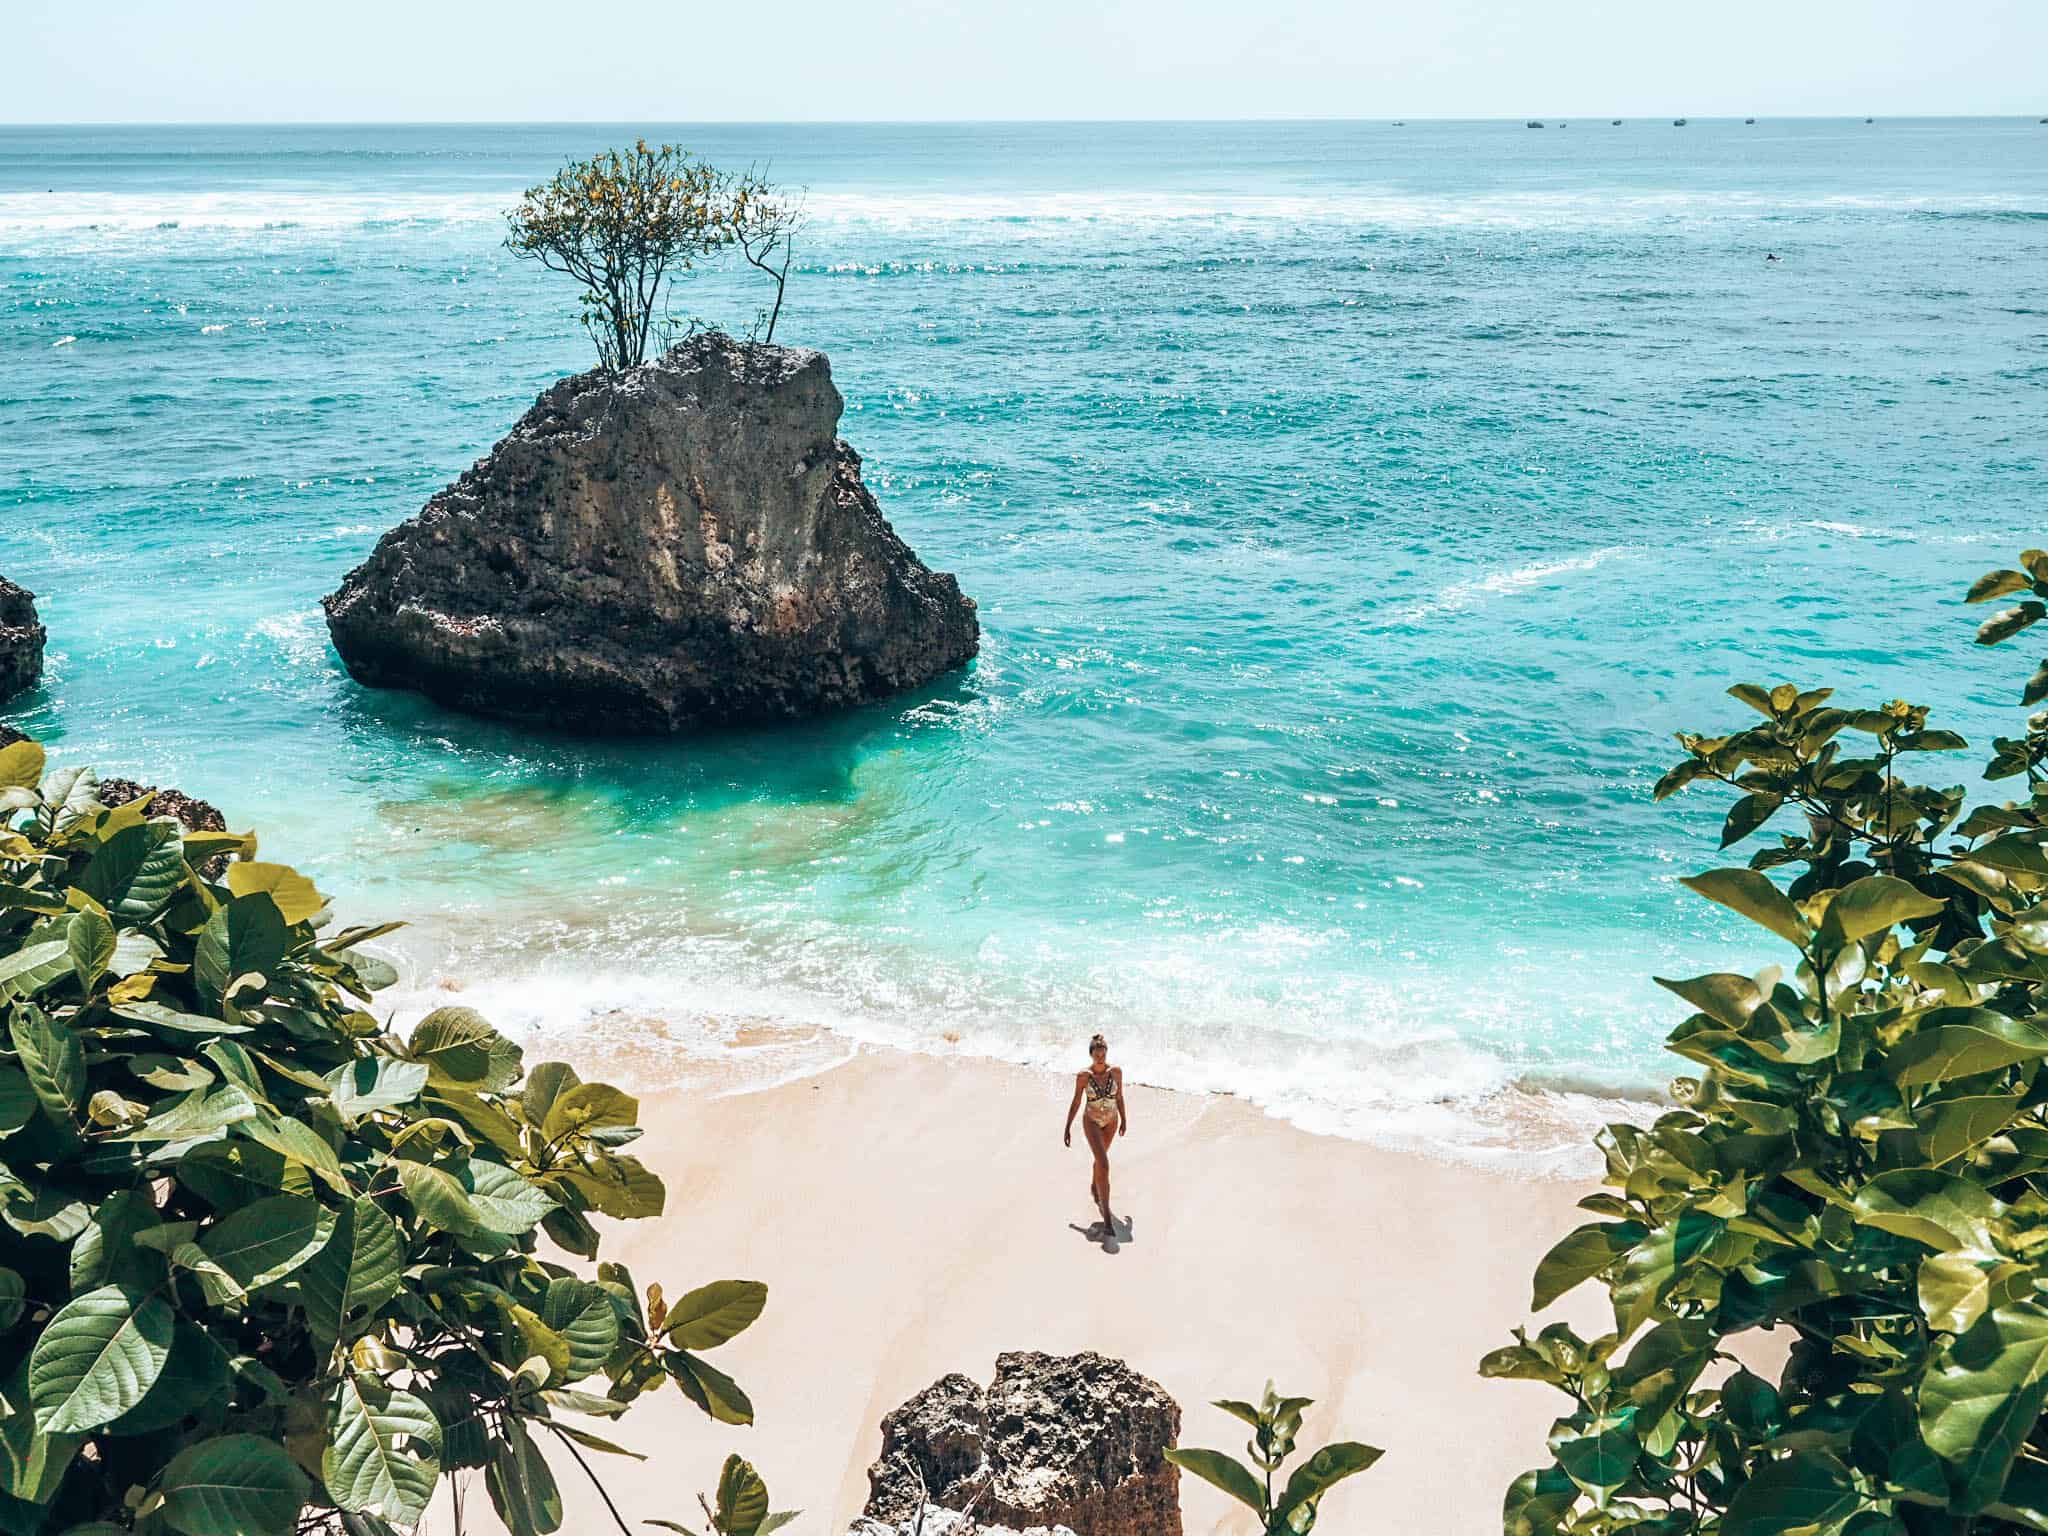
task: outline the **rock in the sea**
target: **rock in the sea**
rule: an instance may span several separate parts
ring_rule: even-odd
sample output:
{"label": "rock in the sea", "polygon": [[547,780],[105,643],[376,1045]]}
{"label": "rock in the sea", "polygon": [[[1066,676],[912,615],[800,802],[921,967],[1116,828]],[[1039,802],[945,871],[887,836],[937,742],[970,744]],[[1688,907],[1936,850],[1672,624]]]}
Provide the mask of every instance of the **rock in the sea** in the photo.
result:
{"label": "rock in the sea", "polygon": [[32,593],[4,578],[0,578],[0,701],[36,686],[42,676],[47,631],[39,620]]}
{"label": "rock in the sea", "polygon": [[492,452],[385,537],[324,603],[335,646],[353,677],[366,685],[415,689],[451,708],[595,733],[666,733],[697,725],[788,719],[873,700],[926,683],[972,658],[979,645],[975,607],[951,576],[932,572],[892,530],[860,475],[860,456],[836,435],[843,404],[823,353],[736,341],[716,333],[693,336],[661,358],[614,377],[597,370],[552,385]]}
{"label": "rock in the sea", "polygon": [[1177,1441],[1181,1410],[1160,1386],[1121,1363],[1092,1352],[1063,1357],[1019,1351],[998,1356],[995,1379],[985,1391],[960,1374],[945,1377],[884,1418],[882,1454],[869,1472],[870,1496],[864,1513],[887,1528],[913,1518],[923,1500],[1002,1528],[1068,1527],[1079,1536],[1181,1536],[1177,1469],[1163,1457]]}

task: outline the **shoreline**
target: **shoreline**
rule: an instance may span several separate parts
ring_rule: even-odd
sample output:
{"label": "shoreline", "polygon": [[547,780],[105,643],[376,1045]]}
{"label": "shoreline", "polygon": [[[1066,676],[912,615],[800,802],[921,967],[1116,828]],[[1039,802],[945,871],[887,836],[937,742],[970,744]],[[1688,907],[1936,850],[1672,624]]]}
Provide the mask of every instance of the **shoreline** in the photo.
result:
{"label": "shoreline", "polygon": [[[986,1380],[1002,1350],[1102,1351],[1153,1377],[1183,1406],[1182,1444],[1235,1447],[1240,1435],[1208,1399],[1257,1393],[1267,1379],[1313,1399],[1302,1445],[1353,1437],[1387,1448],[1381,1464],[1345,1488],[1335,1516],[1344,1528],[1454,1533],[1491,1527],[1509,1480],[1543,1458],[1544,1435],[1566,1400],[1533,1383],[1482,1381],[1476,1362],[1527,1318],[1528,1279],[1542,1253],[1579,1219],[1572,1203],[1592,1186],[1581,1179],[1519,1178],[1297,1129],[1238,1099],[1128,1085],[1132,1132],[1113,1152],[1116,1209],[1132,1230],[1112,1251],[1088,1237],[1087,1152],[1059,1143],[1067,1090],[1059,1074],[1015,1065],[862,1047],[838,1066],[774,1087],[726,1093],[708,1085],[643,1093],[641,1154],[668,1184],[668,1210],[659,1222],[605,1223],[605,1253],[672,1294],[716,1278],[761,1278],[771,1287],[767,1314],[712,1358],[753,1396],[759,1424],[749,1430],[711,1424],[676,1393],[655,1395],[603,1434],[652,1457],[597,1468],[628,1521],[689,1517],[728,1451],[749,1456],[769,1482],[776,1506],[806,1509],[805,1528],[837,1536],[860,1510],[884,1414],[952,1371]],[[1188,1536],[1238,1536],[1249,1528],[1207,1484],[1182,1479]],[[567,1460],[558,1471],[570,1529],[597,1532],[611,1523],[584,1476]],[[1583,1329],[1604,1327],[1601,1293],[1588,1286],[1553,1311]],[[1465,1475],[1449,1486],[1440,1474],[1444,1446],[1456,1446]],[[602,1049],[571,1056],[594,1075],[607,1068]],[[477,1486],[464,1503],[472,1527],[488,1506]],[[450,1529],[444,1504],[422,1529]]]}
{"label": "shoreline", "polygon": [[[593,958],[570,994],[552,996],[553,970],[471,983],[459,978],[479,972],[475,957],[452,955],[437,938],[386,953],[406,979],[379,1001],[402,1031],[437,1006],[471,1006],[522,1043],[531,1060],[551,1056],[591,1066],[619,1086],[645,1094],[756,1094],[804,1081],[869,1053],[895,1053],[937,1061],[1058,1074],[1065,1069],[1031,1042],[945,1029],[928,1039],[909,1038],[895,1021],[871,1022],[802,1006],[802,998],[728,1000],[727,1008],[682,1002],[696,990],[690,977],[665,986],[648,977],[608,978],[620,993],[615,1003],[593,995],[581,977],[604,973]],[[1129,1081],[1166,1094],[1227,1100],[1304,1135],[1478,1169],[1516,1179],[1595,1178],[1602,1164],[1591,1138],[1600,1126],[1620,1118],[1644,1122],[1670,1107],[1659,1090],[1632,1091],[1537,1068],[1462,1090],[1391,1092],[1377,1102],[1347,1102],[1328,1093],[1295,1097],[1290,1079],[1267,1067],[1262,1077],[1176,1049],[1149,1049],[1143,1026],[1094,1017],[1074,1026],[1073,1054],[1090,1029],[1103,1028]],[[1346,1078],[1411,1083],[1415,1064],[1397,1041],[1375,1062],[1365,1041],[1327,1041],[1326,1052]],[[759,1001],[790,1003],[785,1012],[763,1013]]]}

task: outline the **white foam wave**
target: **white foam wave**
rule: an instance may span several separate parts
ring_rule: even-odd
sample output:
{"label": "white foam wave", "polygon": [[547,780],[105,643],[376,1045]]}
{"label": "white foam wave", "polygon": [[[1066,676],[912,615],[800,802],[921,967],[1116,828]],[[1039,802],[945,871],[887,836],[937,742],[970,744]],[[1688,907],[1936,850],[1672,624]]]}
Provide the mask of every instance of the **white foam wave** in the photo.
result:
{"label": "white foam wave", "polygon": [[[1053,1071],[1070,1065],[1076,1039],[1103,1027],[1133,1080],[1185,1092],[1231,1094],[1308,1130],[1528,1173],[1585,1170],[1593,1128],[1614,1116],[1631,1082],[1532,1092],[1515,1066],[1478,1042],[1484,1022],[1445,1016],[1445,991],[1419,972],[1318,1006],[1292,994],[1281,996],[1215,962],[1215,942],[1172,946],[1106,963],[1102,973],[1050,985],[1039,997],[996,1003],[988,985],[862,974],[837,991],[741,940],[701,938],[634,966],[580,945],[539,957],[487,952],[432,926],[409,931],[396,958],[405,981],[378,1001],[401,1027],[446,1004],[471,1005],[532,1048],[599,1062],[616,1079],[638,1087],[747,1092],[831,1068],[862,1045],[982,1057]],[[985,949],[976,962],[992,978],[1009,969],[1006,956]],[[1631,1014],[1629,1002],[1610,999],[1615,1018]]]}
{"label": "white foam wave", "polygon": [[[1395,228],[1617,226],[1712,218],[1744,219],[1805,213],[2039,213],[2037,203],[2011,195],[1784,196],[1737,190],[1693,191],[1589,187],[1570,190],[1424,195],[1383,188],[1319,194],[1216,190],[1174,192],[1129,188],[903,192],[812,190],[807,209],[820,224],[915,229],[938,224],[996,223],[1019,228],[1229,221],[1282,226],[1322,223]],[[492,190],[420,192],[256,189],[176,192],[17,192],[0,194],[0,235],[30,232],[149,232],[167,239],[198,231],[334,231],[379,225],[493,223],[519,198],[517,185]]]}
{"label": "white foam wave", "polygon": [[1644,553],[1643,545],[1610,545],[1573,557],[1531,563],[1448,584],[1432,597],[1397,613],[1391,622],[1398,624],[1415,622],[1433,615],[1466,610],[1491,598],[1509,596],[1573,575],[1592,571],[1612,561],[1633,559]]}

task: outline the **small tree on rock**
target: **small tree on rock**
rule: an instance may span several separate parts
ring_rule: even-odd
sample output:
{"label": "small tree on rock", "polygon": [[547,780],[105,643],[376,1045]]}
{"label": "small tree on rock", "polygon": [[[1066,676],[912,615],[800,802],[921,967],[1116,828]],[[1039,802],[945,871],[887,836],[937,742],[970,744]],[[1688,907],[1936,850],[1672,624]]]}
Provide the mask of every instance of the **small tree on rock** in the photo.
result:
{"label": "small tree on rock", "polygon": [[603,366],[614,373],[644,362],[666,283],[734,240],[733,205],[724,176],[677,145],[653,147],[641,139],[629,150],[609,150],[591,159],[565,165],[550,181],[529,189],[509,215],[508,250],[583,282],[583,323],[595,340]]}
{"label": "small tree on rock", "polygon": [[774,302],[757,324],[762,342],[771,342],[784,302],[788,275],[793,258],[793,238],[805,228],[807,218],[801,193],[792,193],[768,181],[761,173],[751,170],[731,180],[727,205],[732,236],[747,263],[768,276],[775,283]]}

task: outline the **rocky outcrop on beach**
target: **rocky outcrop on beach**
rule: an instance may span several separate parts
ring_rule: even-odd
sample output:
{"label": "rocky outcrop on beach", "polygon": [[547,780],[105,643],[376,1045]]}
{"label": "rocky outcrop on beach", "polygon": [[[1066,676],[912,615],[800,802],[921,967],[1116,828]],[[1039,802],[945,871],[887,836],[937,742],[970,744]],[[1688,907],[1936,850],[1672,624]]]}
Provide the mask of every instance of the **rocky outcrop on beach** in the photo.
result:
{"label": "rocky outcrop on beach", "polygon": [[47,630],[39,620],[32,593],[0,576],[0,702],[36,686],[42,677]]}
{"label": "rocky outcrop on beach", "polygon": [[927,683],[975,655],[979,637],[975,607],[951,576],[932,572],[893,531],[861,477],[861,457],[836,434],[843,404],[823,353],[736,341],[716,333],[693,336],[660,358],[615,376],[596,370],[552,385],[493,451],[389,534],[324,603],[334,644],[352,676],[370,686],[413,689],[456,709],[592,733],[668,733],[700,725],[789,719],[864,702]]}
{"label": "rocky outcrop on beach", "polygon": [[913,1520],[923,1505],[967,1514],[994,1529],[1068,1528],[1078,1536],[1182,1536],[1177,1470],[1162,1454],[1177,1443],[1181,1411],[1164,1390],[1123,1363],[1091,1352],[1066,1357],[1019,1351],[998,1356],[995,1378],[985,1390],[963,1375],[945,1376],[882,1420],[883,1452],[869,1471],[870,1495],[864,1514],[887,1530]]}
{"label": "rocky outcrop on beach", "polygon": [[921,1518],[914,1516],[896,1524],[889,1524],[863,1517],[848,1529],[847,1536],[1077,1536],[1067,1527],[1035,1527],[1021,1531],[1013,1527],[988,1525],[976,1522],[970,1516],[934,1508],[928,1510]]}
{"label": "rocky outcrop on beach", "polygon": [[226,832],[227,826],[223,813],[211,804],[173,788],[161,788],[122,778],[109,778],[99,780],[98,795],[101,803],[109,808],[130,803],[146,794],[153,796],[148,807],[151,816],[168,816],[178,821],[188,832]]}

